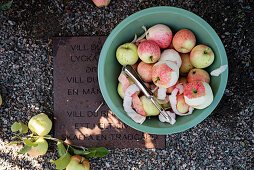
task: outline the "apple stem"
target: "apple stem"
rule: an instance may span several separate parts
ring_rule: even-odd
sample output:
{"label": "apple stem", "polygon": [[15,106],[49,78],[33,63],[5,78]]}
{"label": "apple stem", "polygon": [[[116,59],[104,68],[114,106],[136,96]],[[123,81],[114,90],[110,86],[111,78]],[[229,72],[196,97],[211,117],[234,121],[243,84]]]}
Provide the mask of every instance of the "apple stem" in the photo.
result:
{"label": "apple stem", "polygon": [[74,144],[69,144],[62,140],[56,138],[43,136],[39,136],[31,134],[29,135],[28,135],[24,137],[20,138],[23,139],[21,140],[29,138],[30,139],[36,137],[38,137],[54,141],[59,142],[65,143],[68,147],[71,146],[79,148],[85,151],[88,150],[88,149],[82,146],[72,145]]}

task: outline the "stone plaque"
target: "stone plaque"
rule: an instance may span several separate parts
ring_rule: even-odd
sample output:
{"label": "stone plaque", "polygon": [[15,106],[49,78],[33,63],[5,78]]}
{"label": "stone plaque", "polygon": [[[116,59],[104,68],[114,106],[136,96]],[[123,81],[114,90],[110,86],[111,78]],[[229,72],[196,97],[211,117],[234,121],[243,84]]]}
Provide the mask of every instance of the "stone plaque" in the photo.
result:
{"label": "stone plaque", "polygon": [[95,36],[91,37],[57,37],[53,39],[54,71],[54,123],[55,137],[62,139],[71,144],[80,145],[87,147],[97,147],[104,146],[108,148],[165,148],[165,136],[159,135],[152,135],[140,132],[128,126],[118,119],[107,106],[103,98],[99,87],[97,73],[97,67],[100,51],[106,38],[105,36]]}

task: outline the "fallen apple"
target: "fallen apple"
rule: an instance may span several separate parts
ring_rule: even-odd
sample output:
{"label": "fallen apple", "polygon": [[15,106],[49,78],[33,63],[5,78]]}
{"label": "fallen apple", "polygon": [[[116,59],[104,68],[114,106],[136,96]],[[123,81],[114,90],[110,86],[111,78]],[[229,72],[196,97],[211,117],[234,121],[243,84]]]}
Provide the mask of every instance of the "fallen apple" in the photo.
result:
{"label": "fallen apple", "polygon": [[48,149],[48,144],[46,140],[42,138],[38,138],[33,144],[37,144],[37,146],[32,146],[31,150],[29,151],[28,152],[29,155],[32,156],[38,156],[46,154],[46,153]]}
{"label": "fallen apple", "polygon": [[42,136],[47,135],[50,131],[52,127],[52,122],[45,113],[41,113],[39,114],[34,116],[29,120],[28,125],[29,129],[33,132],[34,132],[40,136]]}
{"label": "fallen apple", "polygon": [[108,6],[108,5],[110,2],[110,0],[92,0],[97,7],[99,7]]}
{"label": "fallen apple", "polygon": [[87,159],[86,158],[79,155],[75,155],[71,157],[70,160],[69,164],[67,165],[66,170],[88,170],[90,169],[90,165]]}

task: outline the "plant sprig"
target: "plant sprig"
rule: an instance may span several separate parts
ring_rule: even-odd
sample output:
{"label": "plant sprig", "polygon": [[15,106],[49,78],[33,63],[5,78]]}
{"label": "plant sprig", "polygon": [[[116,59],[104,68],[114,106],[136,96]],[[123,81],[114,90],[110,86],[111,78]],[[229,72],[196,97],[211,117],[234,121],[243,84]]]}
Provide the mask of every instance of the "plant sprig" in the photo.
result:
{"label": "plant sprig", "polygon": [[[86,147],[69,144],[62,140],[55,138],[50,135],[38,135],[30,129],[30,125],[28,126],[21,122],[14,122],[12,126],[11,127],[11,131],[15,133],[15,136],[12,137],[14,140],[9,143],[9,145],[24,143],[24,147],[17,153],[19,154],[23,154],[28,153],[28,154],[33,151],[33,148],[40,148],[42,150],[46,153],[48,149],[48,145],[46,140],[51,140],[57,142],[57,150],[59,158],[56,160],[50,160],[50,162],[55,164],[56,165],[56,169],[65,169],[69,163],[70,161],[71,156],[78,155],[82,156],[86,158],[97,157],[99,158],[104,157],[109,154],[109,152],[105,147],[93,148],[86,148]],[[29,129],[31,130],[31,133],[28,133]],[[66,148],[67,145],[67,150]]]}

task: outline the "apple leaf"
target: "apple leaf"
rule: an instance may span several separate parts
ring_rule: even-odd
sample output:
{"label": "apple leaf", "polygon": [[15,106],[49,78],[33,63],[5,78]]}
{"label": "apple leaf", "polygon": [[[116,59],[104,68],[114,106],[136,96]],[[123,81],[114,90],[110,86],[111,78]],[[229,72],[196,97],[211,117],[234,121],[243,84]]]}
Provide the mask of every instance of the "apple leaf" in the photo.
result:
{"label": "apple leaf", "polygon": [[76,155],[85,156],[91,153],[90,151],[86,150],[82,150],[74,148],[70,146],[69,147],[70,152],[72,155]]}
{"label": "apple leaf", "polygon": [[[57,145],[57,152],[59,157],[61,157],[66,154],[67,151],[63,143],[64,142],[59,142],[58,140]],[[68,149],[69,149],[69,148],[68,147]]]}
{"label": "apple leaf", "polygon": [[66,168],[70,161],[71,156],[66,150],[66,152],[63,156],[56,160],[50,160],[50,162],[55,164],[56,165],[56,169],[65,169]]}
{"label": "apple leaf", "polygon": [[11,126],[11,131],[14,132],[15,132],[21,129],[21,124],[17,122],[13,122],[15,123]]}
{"label": "apple leaf", "polygon": [[39,145],[34,143],[29,139],[23,139],[24,143],[28,146],[32,146],[35,147]]}
{"label": "apple leaf", "polygon": [[13,146],[11,145],[16,144],[23,142],[24,141],[11,141],[9,144],[9,146]]}
{"label": "apple leaf", "polygon": [[19,154],[24,154],[31,150],[33,148],[30,146],[25,145],[21,150],[22,151],[16,152]]}
{"label": "apple leaf", "polygon": [[21,127],[19,130],[20,132],[20,134],[24,134],[28,132],[28,126],[23,123],[20,123]]}
{"label": "apple leaf", "polygon": [[86,156],[87,158],[94,157],[100,157],[98,158],[104,157],[109,154],[109,151],[104,147],[101,147],[97,148],[89,148],[88,151],[91,152],[87,155]]}

